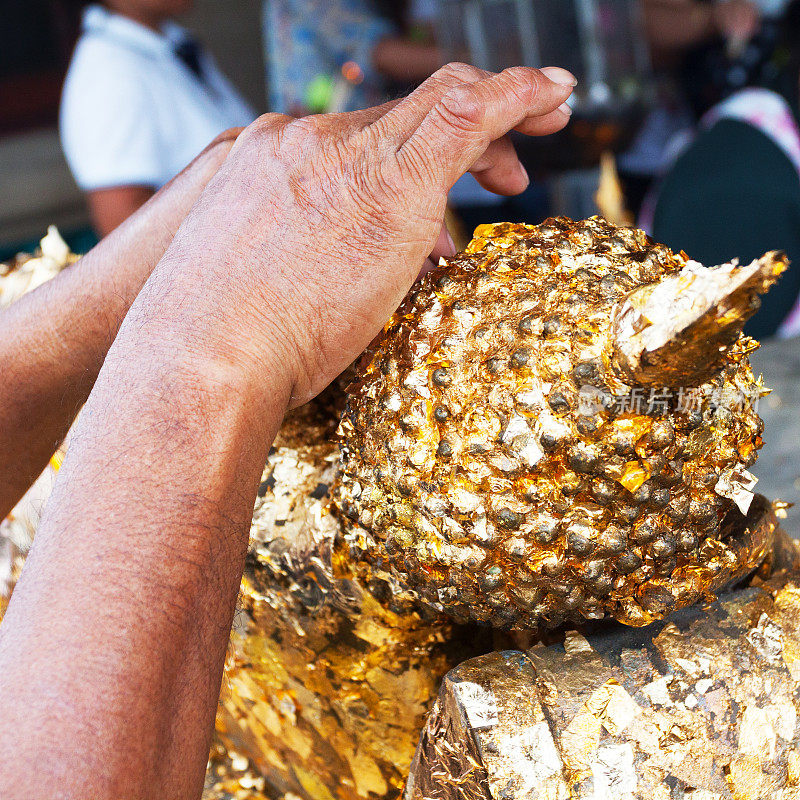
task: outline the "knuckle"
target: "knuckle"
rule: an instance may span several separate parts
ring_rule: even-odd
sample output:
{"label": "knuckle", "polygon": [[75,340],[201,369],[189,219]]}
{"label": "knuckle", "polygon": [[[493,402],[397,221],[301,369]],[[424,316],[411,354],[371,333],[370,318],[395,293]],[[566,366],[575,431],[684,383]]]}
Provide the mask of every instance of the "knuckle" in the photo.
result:
{"label": "knuckle", "polygon": [[251,147],[263,147],[266,142],[274,142],[276,135],[279,135],[288,118],[280,114],[265,114],[259,117],[243,130],[236,139],[236,143],[246,148]]}
{"label": "knuckle", "polygon": [[249,133],[258,135],[271,134],[277,129],[293,120],[293,118],[283,114],[275,113],[267,113],[258,117],[247,129]]}
{"label": "knuckle", "polygon": [[294,153],[307,153],[321,146],[326,137],[324,126],[319,117],[309,116],[296,119],[292,119],[280,130],[279,151],[282,155]]}
{"label": "knuckle", "polygon": [[460,82],[465,82],[477,79],[483,76],[483,72],[475,66],[461,62],[450,62],[442,67],[431,76],[439,82],[447,83]]}
{"label": "knuckle", "polygon": [[221,143],[235,141],[245,128],[240,127],[235,127],[233,128],[229,128],[224,131],[215,137],[213,141],[210,143],[209,147],[213,147]]}
{"label": "knuckle", "polygon": [[462,85],[448,89],[436,104],[435,110],[447,128],[458,133],[471,134],[483,124],[485,117],[486,107],[478,91],[471,85]]}
{"label": "knuckle", "polygon": [[285,131],[288,136],[294,136],[306,140],[315,140],[319,138],[322,132],[319,118],[312,116],[308,116],[293,120],[286,126]]}
{"label": "knuckle", "polygon": [[474,162],[470,168],[470,172],[477,173],[486,172],[495,168],[504,156],[496,147],[490,147]]}
{"label": "knuckle", "polygon": [[231,128],[217,135],[199,154],[198,158],[222,152],[226,153],[230,151],[233,146],[244,129],[242,128]]}

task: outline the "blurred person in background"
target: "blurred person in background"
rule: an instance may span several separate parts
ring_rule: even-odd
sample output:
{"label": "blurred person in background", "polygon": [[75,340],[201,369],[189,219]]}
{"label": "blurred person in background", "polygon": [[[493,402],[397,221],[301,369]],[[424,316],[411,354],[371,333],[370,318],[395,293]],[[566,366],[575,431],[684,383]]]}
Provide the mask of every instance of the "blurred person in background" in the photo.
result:
{"label": "blurred person in background", "polygon": [[643,12],[644,28],[656,72],[659,101],[649,114],[631,146],[619,159],[619,168],[629,206],[637,215],[654,180],[670,165],[676,153],[692,135],[699,121],[707,111],[727,97],[751,83],[751,77],[774,52],[779,36],[780,20],[789,0],[640,0]]}
{"label": "blurred person in background", "polygon": [[676,249],[684,249],[705,264],[719,264],[738,256],[744,264],[769,250],[784,249],[793,263],[780,282],[781,290],[763,298],[761,308],[744,329],[755,338],[800,336],[800,132],[798,110],[800,91],[800,0],[792,0],[777,26],[778,33],[773,50],[753,65],[747,76],[746,87],[731,94],[702,116],[697,134],[672,164],[658,188],[647,201],[641,222],[657,239]]}
{"label": "blurred person in background", "polygon": [[692,48],[717,39],[747,40],[755,33],[759,26],[761,11],[759,4],[750,0],[671,0],[642,0],[646,33],[656,61],[668,61]]}
{"label": "blurred person in background", "polygon": [[788,5],[788,0],[643,0],[645,25],[655,64],[675,69],[696,120],[714,105],[751,82],[750,74],[774,53],[780,34],[781,19]]}
{"label": "blurred person in background", "polygon": [[[653,182],[670,163],[677,147],[686,140],[703,113],[733,89],[726,88],[731,78],[736,79],[738,69],[731,70],[739,56],[751,57],[740,52],[760,30],[762,23],[762,10],[757,3],[749,0],[640,0],[645,32],[656,76],[657,102],[648,114],[628,150],[619,156],[618,165],[629,208],[637,215]],[[783,0],[761,0],[774,3]]]}
{"label": "blurred person in background", "polygon": [[263,20],[270,110],[300,116],[310,113],[359,110],[384,101],[390,95],[420,83],[444,63],[442,55],[427,31],[408,24],[409,3],[372,0],[265,0]]}
{"label": "blurred person in background", "polygon": [[60,135],[67,161],[78,185],[86,192],[95,228],[102,237],[119,225],[183,168],[221,131],[249,124],[256,116],[252,109],[220,71],[212,58],[174,18],[192,8],[194,0],[107,0],[102,4],[74,3],[83,10],[80,38],[74,51],[64,87],[60,113]]}

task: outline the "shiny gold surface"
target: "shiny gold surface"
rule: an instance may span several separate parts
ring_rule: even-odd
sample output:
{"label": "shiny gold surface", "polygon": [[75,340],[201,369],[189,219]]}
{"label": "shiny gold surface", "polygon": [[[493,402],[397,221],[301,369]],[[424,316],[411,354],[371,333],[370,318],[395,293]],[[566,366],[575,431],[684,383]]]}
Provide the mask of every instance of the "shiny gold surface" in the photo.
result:
{"label": "shiny gold surface", "polygon": [[265,777],[252,767],[249,759],[238,753],[225,747],[218,739],[212,745],[207,770],[202,800],[271,800],[271,796],[265,793]]}
{"label": "shiny gold surface", "polygon": [[[459,620],[473,619],[497,627],[522,628],[610,616],[629,625],[642,625],[708,595],[731,577],[742,576],[756,566],[766,543],[752,545],[743,517],[753,496],[748,467],[754,463],[763,427],[754,406],[765,391],[750,369],[747,354],[756,343],[738,335],[745,318],[755,307],[752,296],[770,285],[786,262],[770,255],[745,284],[734,267],[718,272],[706,270],[648,239],[642,231],[615,227],[595,217],[582,223],[558,218],[537,226],[503,224],[480,226],[467,250],[427,277],[392,317],[351,391],[341,425],[343,475],[335,495],[343,514],[370,530],[375,543],[365,542],[365,557]],[[665,370],[663,389],[630,384],[615,363],[618,313],[637,292],[665,285],[675,302],[692,309],[710,281],[715,289],[716,314],[706,313],[699,328],[679,326],[682,337],[700,329],[710,344],[697,343],[683,376]],[[657,341],[658,319],[625,317],[636,334],[651,325],[649,342]],[[702,385],[695,383],[698,359],[722,368]],[[710,335],[715,319],[729,345]],[[701,270],[697,281],[686,280],[687,270]],[[670,305],[660,308],[669,321]]]}
{"label": "shiny gold surface", "polygon": [[[524,800],[582,798],[635,800],[800,799],[800,738],[790,724],[800,690],[800,604],[794,548],[780,533],[770,504],[753,494],[746,472],[761,442],[755,403],[764,390],[748,367],[751,340],[740,339],[727,349],[722,373],[648,412],[620,406],[631,387],[613,356],[623,301],[635,287],[680,274],[687,260],[645,240],[639,231],[618,231],[600,222],[552,222],[550,227],[482,226],[467,252],[431,279],[400,309],[347,403],[343,460],[333,438],[345,399],[339,389],[289,415],[268,458],[254,511],[247,562],[228,657],[203,800],[368,800],[400,797],[423,729],[406,795],[414,800]],[[487,653],[506,642],[483,627],[457,625],[471,618],[503,628],[608,614],[630,624],[644,624],[717,591],[758,567],[753,588],[724,596],[708,610],[695,606],[638,632],[616,626],[568,634],[563,647],[535,645],[528,652]],[[0,575],[12,586],[49,483],[0,530]],[[727,293],[726,336],[741,321],[743,294]],[[68,262],[70,257],[25,271],[25,291]],[[329,495],[338,481],[339,510]],[[586,398],[600,407],[579,413]],[[607,407],[598,392],[616,396]],[[780,272],[779,258],[764,271]]]}
{"label": "shiny gold surface", "polygon": [[313,404],[289,416],[268,459],[254,515],[246,572],[243,579],[220,702],[218,730],[223,740],[251,758],[274,791],[295,793],[316,800],[397,797],[401,792],[422,724],[443,675],[460,660],[490,647],[485,635],[466,634],[443,615],[432,613],[391,581],[350,560],[338,521],[331,513],[328,489],[336,471],[337,447],[331,440],[337,417]]}
{"label": "shiny gold surface", "polygon": [[438,700],[428,718],[408,781],[406,800],[739,800],[796,800],[800,795],[800,699],[800,598],[797,546],[779,532],[772,578],[724,595],[712,607],[679,610],[670,621],[635,630],[612,625],[593,632],[568,632],[562,645],[536,645],[526,652],[493,653],[465,662],[445,677]]}
{"label": "shiny gold surface", "polygon": [[630,384],[649,387],[674,386],[695,387],[710,381],[728,366],[732,349],[737,346],[750,352],[757,347],[757,342],[741,337],[742,326],[760,305],[759,295],[765,293],[789,266],[785,254],[771,252],[748,265],[739,266],[737,262],[710,268],[689,261],[681,271],[632,291],[615,310],[613,316],[614,343],[612,357],[613,366]]}

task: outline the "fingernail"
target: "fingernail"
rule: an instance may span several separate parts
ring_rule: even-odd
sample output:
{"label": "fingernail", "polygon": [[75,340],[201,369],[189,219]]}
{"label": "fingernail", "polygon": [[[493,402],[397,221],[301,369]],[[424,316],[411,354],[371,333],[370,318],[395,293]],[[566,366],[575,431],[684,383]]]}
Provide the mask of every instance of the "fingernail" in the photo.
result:
{"label": "fingernail", "polygon": [[445,229],[446,240],[450,248],[450,254],[453,255],[457,252],[455,243],[448,229]]}
{"label": "fingernail", "polygon": [[545,67],[540,70],[540,72],[553,82],[560,85],[573,87],[577,85],[578,82],[576,77],[572,73],[565,69],[558,67]]}
{"label": "fingernail", "polygon": [[573,111],[569,104],[565,102],[560,105],[557,110],[561,112],[568,117],[572,116]]}
{"label": "fingernail", "polygon": [[521,162],[518,162],[519,171],[522,176],[525,180],[528,185],[530,182],[529,174],[524,166]]}

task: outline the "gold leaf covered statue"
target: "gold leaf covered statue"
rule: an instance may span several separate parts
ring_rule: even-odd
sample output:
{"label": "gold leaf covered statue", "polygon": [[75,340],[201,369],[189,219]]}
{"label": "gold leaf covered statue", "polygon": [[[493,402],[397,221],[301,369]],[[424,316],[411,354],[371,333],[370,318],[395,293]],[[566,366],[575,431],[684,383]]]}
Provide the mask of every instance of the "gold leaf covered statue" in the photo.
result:
{"label": "gold leaf covered statue", "polygon": [[749,368],[748,353],[757,344],[740,333],[745,320],[757,309],[757,294],[767,290],[786,267],[786,258],[774,252],[748,266],[727,265],[708,269],[649,240],[642,231],[616,227],[598,218],[577,223],[561,217],[538,226],[503,224],[480,226],[466,250],[426,278],[395,313],[350,392],[341,427],[343,472],[336,498],[342,513],[364,527],[364,557],[388,569],[429,603],[463,621],[471,619],[498,627],[526,628],[608,616],[630,625],[643,625],[712,594],[714,590],[751,571],[765,555],[770,543],[753,535],[744,518],[753,497],[749,467],[755,462],[763,426],[754,407],[764,390]]}
{"label": "gold leaf covered statue", "polygon": [[[800,610],[797,553],[748,473],[762,441],[756,401],[766,392],[749,367],[748,354],[757,344],[740,333],[758,298],[787,266],[774,252],[748,266],[703,267],[634,231],[595,218],[582,222],[554,218],[539,226],[481,225],[468,248],[422,280],[364,358],[349,389],[336,388],[288,416],[269,455],[256,501],[247,560],[223,683],[205,800],[299,797],[305,800],[408,800],[622,798],[800,798],[800,736],[790,722],[800,718]],[[556,633],[525,652],[507,650],[567,621],[584,625],[583,632]],[[681,608],[748,583],[710,607]],[[39,502],[18,507],[15,525],[36,525],[25,517]],[[666,619],[636,632],[613,621],[639,626]]]}

